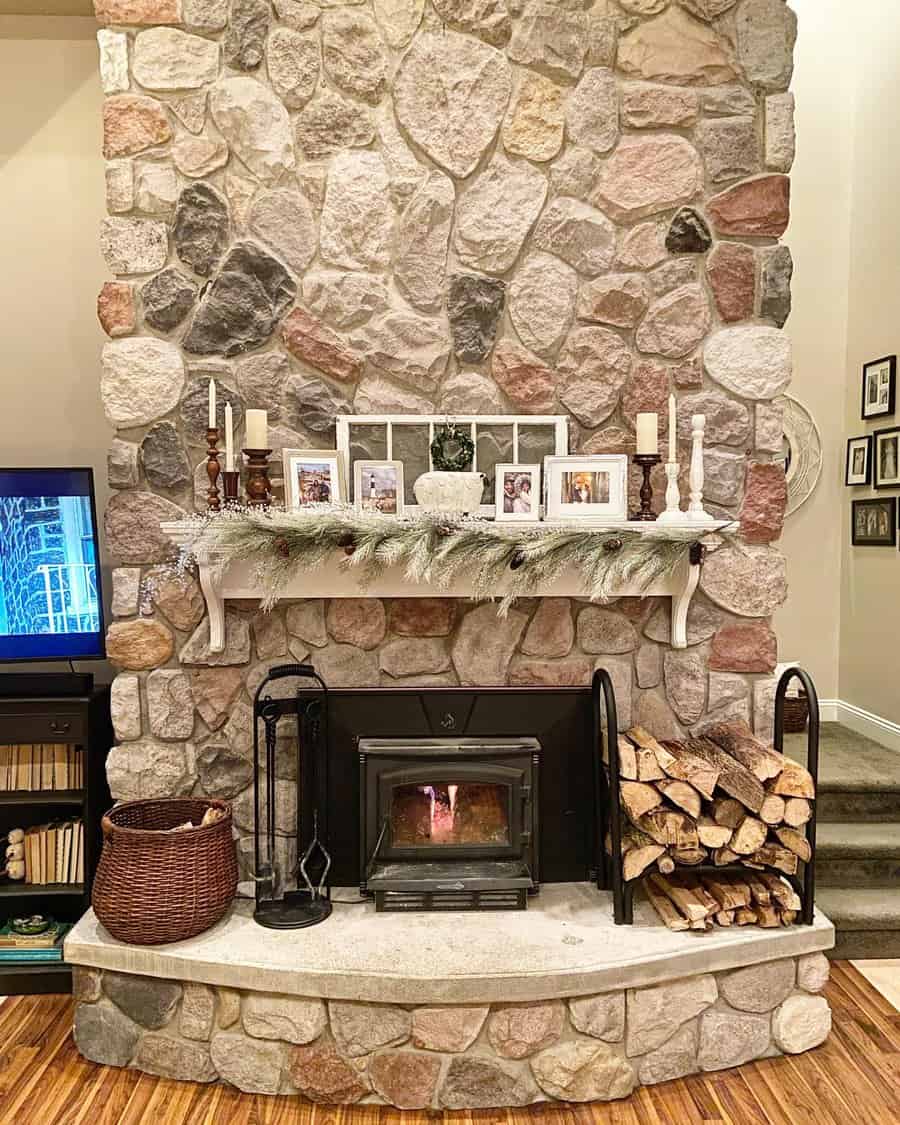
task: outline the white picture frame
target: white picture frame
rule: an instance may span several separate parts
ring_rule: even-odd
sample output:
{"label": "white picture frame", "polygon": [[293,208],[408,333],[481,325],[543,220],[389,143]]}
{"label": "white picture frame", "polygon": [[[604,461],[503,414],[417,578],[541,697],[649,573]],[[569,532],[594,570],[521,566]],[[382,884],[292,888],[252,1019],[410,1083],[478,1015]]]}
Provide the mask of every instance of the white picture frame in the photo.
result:
{"label": "white picture frame", "polygon": [[[299,510],[322,504],[339,504],[347,501],[346,477],[342,453],[335,449],[283,449],[285,507],[290,510]],[[309,500],[309,490],[316,482],[316,475],[320,474],[319,487],[326,489],[318,500]],[[304,474],[308,481],[308,486],[304,482]]]}
{"label": "white picture frame", "polygon": [[538,522],[540,518],[541,496],[540,486],[541,476],[541,466],[536,464],[498,463],[494,466],[495,478],[495,521],[500,522]]}
{"label": "white picture frame", "polygon": [[628,459],[626,455],[546,456],[544,464],[544,479],[546,520],[560,520],[624,521],[627,517],[627,497]]}
{"label": "white picture frame", "polygon": [[353,464],[354,506],[358,513],[375,512],[399,518],[404,515],[404,467],[402,462],[397,460],[372,460],[358,459]]}

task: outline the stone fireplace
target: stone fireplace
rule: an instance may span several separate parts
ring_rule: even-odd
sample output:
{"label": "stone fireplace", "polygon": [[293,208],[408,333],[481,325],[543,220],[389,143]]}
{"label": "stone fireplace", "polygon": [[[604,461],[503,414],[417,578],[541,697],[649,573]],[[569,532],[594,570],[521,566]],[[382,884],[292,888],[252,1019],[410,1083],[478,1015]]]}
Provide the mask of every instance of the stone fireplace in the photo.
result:
{"label": "stone fireplace", "polygon": [[[108,211],[99,240],[110,273],[97,302],[105,333],[100,394],[115,437],[110,448],[106,546],[115,563],[108,656],[116,666],[109,782],[116,799],[201,793],[233,802],[245,891],[252,874],[252,695],[272,664],[310,661],[336,694],[495,688],[538,701],[585,690],[598,663],[613,676],[621,719],[674,739],[713,719],[743,717],[770,738],[777,645],[770,618],[786,597],[785,564],[777,550],[785,506],[780,398],[790,381],[790,250],[779,241],[788,224],[793,137],[792,56],[797,21],[783,0],[484,0],[231,0],[97,0]],[[657,411],[676,393],[679,459],[687,465],[692,413],[707,415],[706,505],[714,515],[741,520],[741,542],[711,542],[687,622],[687,649],[672,648],[668,605],[659,599],[622,598],[601,606],[577,597],[527,598],[500,619],[494,606],[441,597],[293,599],[264,614],[255,601],[228,602],[224,651],[213,651],[200,583],[164,568],[173,548],[159,524],[206,508],[206,387],[213,376],[240,429],[246,407],[268,409],[276,473],[282,449],[333,446],[336,414],[568,414],[572,452],[633,452],[636,412]],[[471,1017],[476,1064],[420,1062],[437,1038],[417,1031],[410,993],[378,1018],[397,1031],[383,1041],[345,1030],[358,1016],[345,991],[312,977],[287,982],[269,968],[251,980],[229,965],[230,982],[193,960],[120,955],[75,942],[80,958],[113,980],[85,979],[80,1043],[89,1055],[207,1081],[217,1074],[246,1088],[302,1090],[311,1097],[453,1107],[524,1103],[538,1097],[608,1096],[641,1082],[765,1054],[776,1022],[778,1050],[797,1045],[783,1027],[821,985],[792,959],[828,946],[825,930],[725,958],[712,971],[780,959],[779,1015],[741,1006],[738,990],[705,978],[666,1065],[632,1065],[623,1044],[626,985],[588,975],[538,991],[505,993],[525,1004],[548,1001],[548,1028],[519,1056],[486,1048],[518,1020],[502,1008]],[[470,722],[465,738],[536,738],[541,748],[540,840],[533,836],[534,882],[582,882],[592,870],[591,776],[563,736],[548,744],[546,726],[490,731]],[[297,785],[295,757],[276,755],[276,834],[286,867],[294,861]],[[169,978],[164,1021],[141,1019],[122,973]],[[335,848],[335,884],[357,886],[365,840],[353,806],[351,827]],[[359,777],[358,746],[337,726],[332,781]],[[429,826],[460,808],[449,773],[427,794]],[[442,738],[440,729],[385,729],[381,696],[367,738]],[[750,1040],[724,1060],[709,1045],[712,1027],[725,1024]],[[428,1094],[398,1095],[390,1067],[417,1067]],[[508,459],[509,441],[499,430],[479,453],[479,469]],[[562,1066],[577,1063],[611,1079],[561,1086]],[[93,1049],[90,1028],[122,1030],[117,1053]],[[326,1097],[317,1078],[336,1058],[343,1085]],[[267,990],[292,999],[287,1024],[262,997]],[[530,1072],[521,1060],[532,1050],[556,1054]],[[426,815],[421,791],[406,810],[414,826]],[[472,1000],[448,985],[433,1004]],[[701,966],[680,960],[669,976],[689,976]],[[359,1007],[386,997],[358,986]],[[376,1050],[388,1060],[375,1066],[352,1061]],[[324,927],[350,924],[351,906]],[[416,915],[380,919],[414,926]]]}

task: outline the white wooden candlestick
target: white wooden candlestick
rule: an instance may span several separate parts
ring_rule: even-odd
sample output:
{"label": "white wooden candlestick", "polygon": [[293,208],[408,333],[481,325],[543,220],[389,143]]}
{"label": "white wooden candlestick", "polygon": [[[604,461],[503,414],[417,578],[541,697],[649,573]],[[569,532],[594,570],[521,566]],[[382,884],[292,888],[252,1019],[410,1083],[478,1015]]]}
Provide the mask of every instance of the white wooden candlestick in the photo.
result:
{"label": "white wooden candlestick", "polygon": [[692,435],[692,453],[690,467],[690,501],[686,518],[691,522],[705,523],[714,522],[713,517],[704,511],[703,506],[704,467],[703,460],[703,444],[706,416],[702,414],[696,414],[691,417]]}
{"label": "white wooden candlestick", "polygon": [[680,508],[680,491],[678,482],[679,466],[678,461],[668,461],[665,466],[665,470],[667,478],[666,499],[666,509],[658,516],[657,523],[670,524],[683,522],[686,517]]}

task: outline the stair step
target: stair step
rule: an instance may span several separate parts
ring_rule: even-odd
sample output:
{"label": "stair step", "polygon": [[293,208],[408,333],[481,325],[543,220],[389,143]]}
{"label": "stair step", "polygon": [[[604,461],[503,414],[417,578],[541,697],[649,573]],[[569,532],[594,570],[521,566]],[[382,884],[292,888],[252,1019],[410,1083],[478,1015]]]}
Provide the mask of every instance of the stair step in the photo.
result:
{"label": "stair step", "polygon": [[867,787],[851,788],[820,784],[819,788],[817,817],[820,825],[827,823],[844,823],[859,821],[900,824],[900,789],[871,785]]}
{"label": "stair step", "polygon": [[838,931],[887,931],[900,933],[900,887],[835,887],[824,886],[817,888],[816,903],[833,923]]}
{"label": "stair step", "polygon": [[817,830],[817,858],[826,860],[843,859],[893,859],[900,863],[900,823],[867,823],[852,821],[818,823]]}

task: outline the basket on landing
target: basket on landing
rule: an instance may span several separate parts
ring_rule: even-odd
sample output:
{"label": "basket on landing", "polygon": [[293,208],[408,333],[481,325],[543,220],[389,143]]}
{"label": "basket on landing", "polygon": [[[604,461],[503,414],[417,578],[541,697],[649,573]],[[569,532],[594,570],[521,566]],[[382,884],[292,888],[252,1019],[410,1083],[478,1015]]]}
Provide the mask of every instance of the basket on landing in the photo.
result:
{"label": "basket on landing", "polygon": [[[137,800],[120,804],[102,817],[103,849],[93,885],[92,904],[97,917],[113,937],[132,944],[153,945],[188,939],[205,931],[223,916],[235,895],[238,876],[236,850],[232,835],[232,810],[226,802],[210,799],[182,798]],[[225,815],[214,824],[177,831],[170,830],[189,821],[198,826],[209,808],[221,810]]]}

